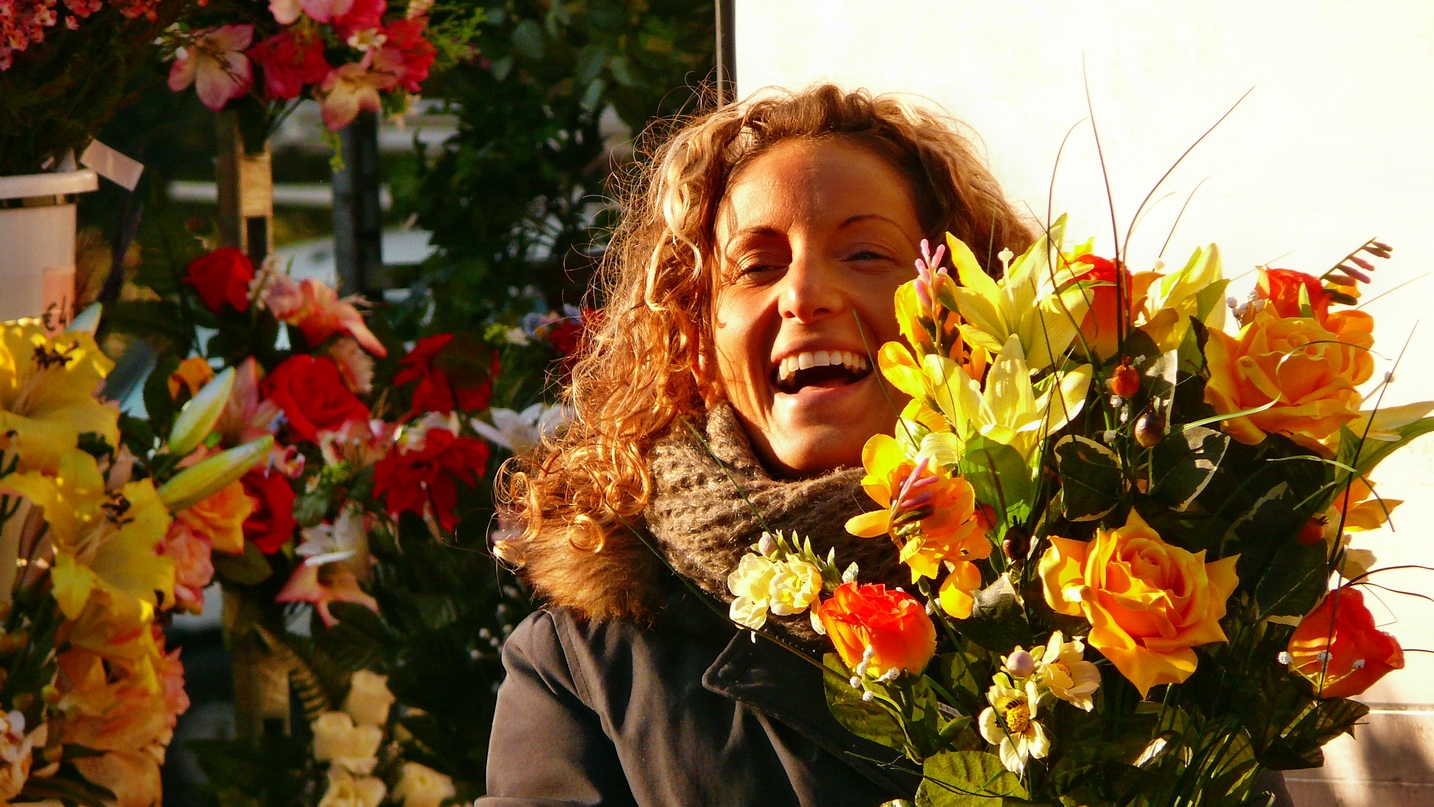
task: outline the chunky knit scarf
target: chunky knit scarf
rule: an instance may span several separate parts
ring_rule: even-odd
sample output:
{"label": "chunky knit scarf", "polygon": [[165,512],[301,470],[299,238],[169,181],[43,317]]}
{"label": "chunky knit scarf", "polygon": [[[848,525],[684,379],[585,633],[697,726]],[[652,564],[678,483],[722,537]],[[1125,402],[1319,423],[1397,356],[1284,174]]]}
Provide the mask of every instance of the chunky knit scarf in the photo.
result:
{"label": "chunky knit scarf", "polygon": [[[648,457],[654,488],[645,514],[647,527],[670,566],[725,604],[735,599],[727,587],[727,578],[767,527],[811,539],[812,548],[823,556],[834,546],[839,567],[857,562],[865,582],[885,582],[888,586],[910,585],[891,541],[883,539],[863,539],[851,535],[843,528],[847,518],[875,507],[860,486],[861,469],[837,469],[809,479],[785,480],[772,478],[753,453],[747,435],[730,407],[722,403],[710,409],[705,424],[680,421],[654,445]],[[769,618],[765,631],[809,649],[822,646],[806,615]]]}

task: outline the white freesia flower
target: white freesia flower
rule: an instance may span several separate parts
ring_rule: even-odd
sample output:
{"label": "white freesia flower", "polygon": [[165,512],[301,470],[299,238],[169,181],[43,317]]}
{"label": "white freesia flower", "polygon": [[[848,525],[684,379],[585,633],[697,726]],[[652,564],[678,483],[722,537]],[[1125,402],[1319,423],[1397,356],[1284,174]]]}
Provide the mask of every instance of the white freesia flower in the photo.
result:
{"label": "white freesia flower", "polygon": [[1065,643],[1062,632],[1055,631],[1044,649],[1037,648],[1032,654],[1035,659],[1037,678],[1045,688],[1058,698],[1089,712],[1093,709],[1092,695],[1100,686],[1100,673],[1093,663],[1083,660],[1084,644],[1079,638]]}
{"label": "white freesia flower", "polygon": [[396,700],[386,685],[387,677],[364,669],[354,673],[351,679],[350,688],[343,705],[343,710],[351,716],[358,725],[382,726],[386,723],[391,704]]}
{"label": "white freesia flower", "polygon": [[524,453],[557,428],[567,419],[567,411],[564,407],[538,402],[519,412],[502,408],[494,408],[489,411],[492,425],[474,417],[470,423],[476,431],[491,442],[516,454]]}
{"label": "white freesia flower", "polygon": [[415,762],[404,762],[401,779],[394,791],[393,796],[402,801],[405,807],[438,807],[445,800],[455,796],[456,790],[451,778],[432,769]]}
{"label": "white freesia flower", "polygon": [[769,610],[780,617],[804,612],[817,599],[822,589],[822,580],[820,571],[814,564],[798,559],[777,562],[769,586]]}
{"label": "white freesia flower", "polygon": [[336,764],[328,770],[329,786],[318,807],[378,807],[386,794],[386,789],[382,781],[376,777],[365,775],[356,775]]}
{"label": "white freesia flower", "polygon": [[993,705],[982,711],[978,722],[980,734],[989,743],[999,746],[999,755],[1004,766],[1010,771],[1020,774],[1030,758],[1046,758],[1050,749],[1050,739],[1037,719],[1038,694],[1034,680],[1029,680],[1023,690],[997,683],[988,690],[988,701]]}
{"label": "white freesia flower", "polygon": [[771,582],[777,571],[777,562],[762,555],[746,554],[740,559],[738,567],[728,577],[728,589],[735,597],[729,609],[729,618],[736,623],[755,631],[765,624],[769,608]]}
{"label": "white freesia flower", "polygon": [[372,772],[377,762],[376,755],[383,738],[382,730],[373,725],[356,725],[347,712],[332,711],[323,713],[312,725],[314,736],[314,755],[318,761],[332,763],[333,768],[341,768],[356,774],[366,774]]}

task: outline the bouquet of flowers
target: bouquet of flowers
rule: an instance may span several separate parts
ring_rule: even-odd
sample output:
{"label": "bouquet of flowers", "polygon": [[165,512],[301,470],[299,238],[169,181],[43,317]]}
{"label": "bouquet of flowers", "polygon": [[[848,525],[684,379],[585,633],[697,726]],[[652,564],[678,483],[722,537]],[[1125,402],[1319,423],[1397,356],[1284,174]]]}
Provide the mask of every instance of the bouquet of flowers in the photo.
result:
{"label": "bouquet of flowers", "polygon": [[1092,252],[1092,244],[1065,245],[1063,217],[1024,255],[1002,254],[1002,279],[986,276],[967,245],[955,239],[917,262],[918,278],[899,289],[895,305],[905,343],[887,343],[877,355],[884,378],[911,398],[893,434],[873,437],[864,448],[864,488],[880,508],[846,524],[858,537],[893,541],[911,575],[910,591],[861,582],[861,569],[818,556],[788,536],[765,536],[730,578],[732,619],[755,629],[770,616],[806,612],[836,650],[826,657],[826,693],[834,714],[856,734],[900,750],[923,770],[918,805],[1243,805],[1258,794],[1258,773],[1322,765],[1321,745],[1352,728],[1368,708],[1349,699],[1404,662],[1398,642],[1377,629],[1362,597],[1373,555],[1350,545],[1350,534],[1380,526],[1397,502],[1379,499],[1368,476],[1381,460],[1434,426],[1434,402],[1384,409],[1358,388],[1373,377],[1373,317],[1352,307],[1386,245],[1370,240],[1320,277],[1263,266],[1250,301],[1228,300],[1234,333],[1226,332],[1226,284],[1215,245],[1198,249],[1180,269],[1137,272]]}

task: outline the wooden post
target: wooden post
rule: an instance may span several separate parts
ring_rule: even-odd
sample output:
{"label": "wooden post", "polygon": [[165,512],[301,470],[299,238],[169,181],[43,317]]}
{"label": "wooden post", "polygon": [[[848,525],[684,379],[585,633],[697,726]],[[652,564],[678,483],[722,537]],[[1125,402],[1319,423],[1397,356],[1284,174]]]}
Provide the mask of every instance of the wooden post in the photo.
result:
{"label": "wooden post", "polygon": [[246,143],[240,129],[239,112],[228,110],[218,115],[218,152],[217,181],[220,235],[226,245],[237,248],[249,256],[257,269],[273,251],[273,186],[270,149],[266,140],[263,144]]}
{"label": "wooden post", "polygon": [[378,119],[375,113],[364,111],[347,127],[340,132],[342,169],[333,176],[335,256],[338,290],[341,295],[369,294],[388,286],[382,258],[382,212],[380,204],[380,173],[378,139]]}

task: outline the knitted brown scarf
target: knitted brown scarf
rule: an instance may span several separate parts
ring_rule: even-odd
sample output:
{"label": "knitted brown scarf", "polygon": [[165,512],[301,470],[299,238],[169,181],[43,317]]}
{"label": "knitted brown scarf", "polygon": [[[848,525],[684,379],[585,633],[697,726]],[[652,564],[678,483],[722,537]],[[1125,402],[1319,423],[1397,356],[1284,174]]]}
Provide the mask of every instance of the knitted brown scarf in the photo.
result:
{"label": "knitted brown scarf", "polygon": [[[888,586],[909,585],[910,579],[889,539],[861,539],[845,532],[846,519],[876,506],[860,487],[861,469],[837,469],[813,478],[793,480],[773,479],[753,453],[747,435],[729,406],[722,404],[711,408],[704,424],[679,421],[648,453],[654,489],[645,514],[646,526],[670,565],[704,591],[727,604],[734,599],[727,587],[727,578],[765,529],[795,533],[823,557],[834,546],[839,567],[857,562],[864,582],[885,582]],[[809,648],[822,644],[805,615],[769,618],[765,631]],[[703,430],[703,440],[693,434],[693,427]]]}

